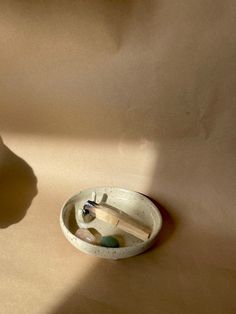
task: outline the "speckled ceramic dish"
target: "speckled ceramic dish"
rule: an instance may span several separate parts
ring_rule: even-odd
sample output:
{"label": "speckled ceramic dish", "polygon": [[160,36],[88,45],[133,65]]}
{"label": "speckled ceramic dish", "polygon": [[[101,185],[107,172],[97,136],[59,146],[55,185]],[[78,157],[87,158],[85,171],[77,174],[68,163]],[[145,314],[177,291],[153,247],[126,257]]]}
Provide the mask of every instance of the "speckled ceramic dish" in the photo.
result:
{"label": "speckled ceramic dish", "polygon": [[[148,249],[153,244],[162,225],[162,219],[159,210],[148,198],[139,193],[120,188],[112,187],[100,187],[87,189],[80,192],[67,200],[62,208],[60,216],[60,223],[63,233],[70,243],[78,249],[86,253],[94,255],[99,257],[111,259],[118,259],[130,257],[141,253]],[[96,218],[87,224],[81,223],[80,214],[84,204],[88,200],[92,200],[98,203],[103,202],[110,206],[120,209],[137,220],[148,226],[151,230],[150,236],[147,240],[143,241],[127,233]],[[120,248],[108,248],[88,243],[78,238],[74,234],[78,228],[84,228],[84,227],[96,229],[102,236],[112,235],[118,239],[120,244]]]}

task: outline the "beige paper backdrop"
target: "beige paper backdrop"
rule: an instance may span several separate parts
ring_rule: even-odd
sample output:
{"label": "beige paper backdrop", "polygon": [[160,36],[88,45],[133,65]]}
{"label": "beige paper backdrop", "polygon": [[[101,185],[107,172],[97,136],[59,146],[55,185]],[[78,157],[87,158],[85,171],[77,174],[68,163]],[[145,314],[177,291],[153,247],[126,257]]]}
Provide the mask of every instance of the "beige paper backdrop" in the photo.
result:
{"label": "beige paper backdrop", "polygon": [[[33,314],[94,313],[227,314],[236,312],[235,296],[236,286],[235,270],[236,210],[235,194],[236,188],[235,138],[236,90],[236,4],[234,0],[126,1],[0,1],[0,247],[0,313],[9,314],[22,313]],[[159,203],[165,224],[153,249],[139,256],[118,262],[103,260],[83,254],[72,247],[63,237],[58,220],[61,206],[65,199],[84,188],[105,185],[121,186],[144,193]]]}

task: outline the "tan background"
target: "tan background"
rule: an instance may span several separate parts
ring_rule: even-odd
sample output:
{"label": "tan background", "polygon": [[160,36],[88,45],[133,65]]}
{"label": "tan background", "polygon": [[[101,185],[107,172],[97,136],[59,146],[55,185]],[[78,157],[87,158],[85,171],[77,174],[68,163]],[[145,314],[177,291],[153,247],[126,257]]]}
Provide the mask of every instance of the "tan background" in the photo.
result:
{"label": "tan background", "polygon": [[[234,0],[129,1],[0,1],[0,248],[0,313],[60,314],[67,313],[151,313],[170,314],[209,313],[224,314],[236,312],[236,256],[235,249],[236,231],[235,172],[236,50],[236,4]],[[60,208],[65,199],[84,188],[104,185],[115,185],[142,192],[159,202],[164,219],[164,225],[155,248],[142,255],[118,262],[102,260],[76,251],[63,237],[58,220]]]}

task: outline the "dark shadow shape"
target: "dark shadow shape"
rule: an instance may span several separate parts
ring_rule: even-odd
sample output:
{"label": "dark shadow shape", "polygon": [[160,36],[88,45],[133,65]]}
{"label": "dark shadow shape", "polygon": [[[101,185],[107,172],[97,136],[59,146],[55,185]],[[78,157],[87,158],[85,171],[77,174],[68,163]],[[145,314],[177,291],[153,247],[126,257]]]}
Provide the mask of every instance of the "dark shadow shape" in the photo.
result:
{"label": "dark shadow shape", "polygon": [[37,179],[32,169],[23,159],[19,157],[15,154],[5,145],[0,136],[0,228],[5,228],[20,221],[22,219],[23,219],[33,199],[37,194]]}

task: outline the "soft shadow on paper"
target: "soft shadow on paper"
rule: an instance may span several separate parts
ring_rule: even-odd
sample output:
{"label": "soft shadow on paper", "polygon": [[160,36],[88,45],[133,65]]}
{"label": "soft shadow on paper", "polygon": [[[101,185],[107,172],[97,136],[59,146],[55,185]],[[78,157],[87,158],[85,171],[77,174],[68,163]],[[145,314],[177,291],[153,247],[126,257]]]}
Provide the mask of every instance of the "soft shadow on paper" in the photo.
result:
{"label": "soft shadow on paper", "polygon": [[22,219],[23,219],[33,199],[37,193],[37,179],[32,169],[23,159],[19,157],[15,154],[5,145],[0,136],[0,228],[5,228],[20,221]]}

